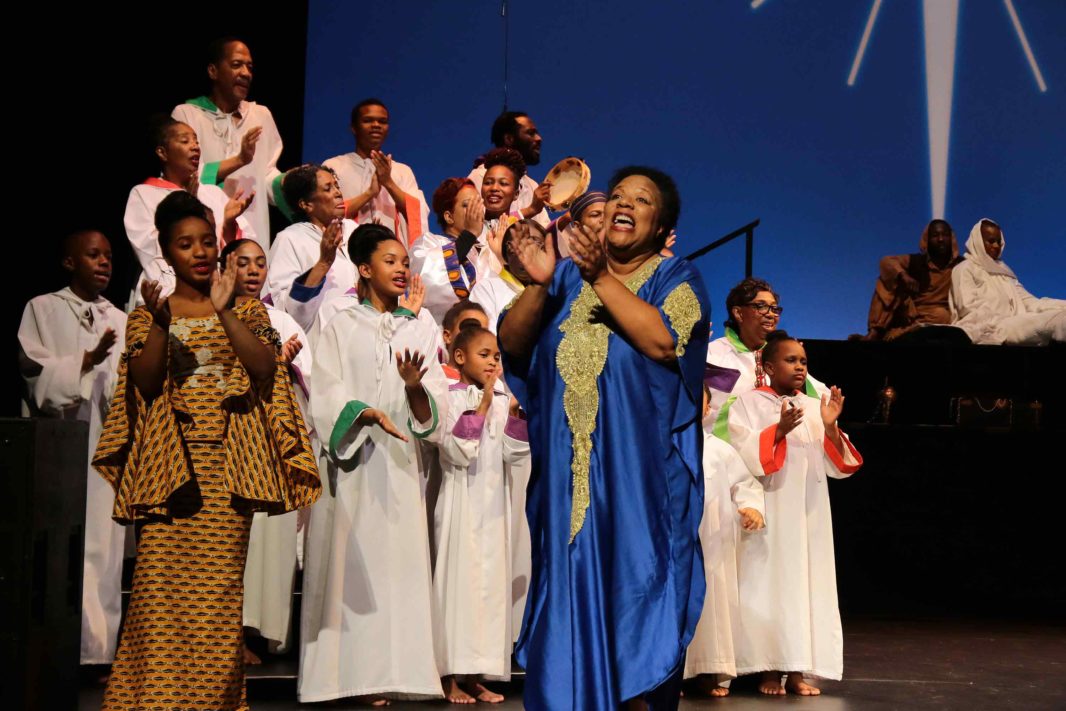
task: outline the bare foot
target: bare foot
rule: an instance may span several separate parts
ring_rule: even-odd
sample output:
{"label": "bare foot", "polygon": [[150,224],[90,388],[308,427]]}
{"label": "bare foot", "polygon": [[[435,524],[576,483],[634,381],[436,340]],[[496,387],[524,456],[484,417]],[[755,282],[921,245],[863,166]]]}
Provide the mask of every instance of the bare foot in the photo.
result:
{"label": "bare foot", "polygon": [[477,700],[461,688],[454,676],[443,677],[441,681],[446,700],[450,703],[455,704],[475,704]]}
{"label": "bare foot", "polygon": [[243,647],[243,660],[245,665],[258,665],[262,664],[262,660],[245,644]]}
{"label": "bare foot", "polygon": [[806,696],[817,696],[821,693],[820,689],[809,684],[804,679],[802,673],[796,672],[790,672],[787,677],[785,687],[788,693]]}
{"label": "bare foot", "polygon": [[719,686],[715,675],[699,675],[696,680],[696,687],[703,696],[715,698],[728,696],[730,690],[725,687]]}
{"label": "bare foot", "polygon": [[760,693],[766,695],[784,695],[787,693],[781,683],[781,673],[774,671],[762,673],[758,687]]}
{"label": "bare foot", "polygon": [[479,682],[474,682],[467,685],[466,690],[475,697],[477,701],[486,703],[495,704],[503,702],[505,698],[503,695],[492,691]]}
{"label": "bare foot", "polygon": [[382,707],[389,706],[391,702],[387,699],[383,697],[375,695],[366,695],[362,696],[357,696],[352,699],[355,704],[366,705],[373,707]]}

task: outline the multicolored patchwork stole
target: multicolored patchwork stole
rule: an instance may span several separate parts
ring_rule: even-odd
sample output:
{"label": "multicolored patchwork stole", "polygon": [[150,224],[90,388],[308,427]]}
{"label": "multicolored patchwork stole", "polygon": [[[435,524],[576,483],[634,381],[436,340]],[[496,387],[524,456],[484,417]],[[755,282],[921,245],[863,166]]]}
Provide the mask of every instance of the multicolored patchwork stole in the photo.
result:
{"label": "multicolored patchwork stole", "polygon": [[[460,300],[469,297],[469,288],[473,286],[476,280],[476,270],[474,266],[467,258],[461,264],[457,255],[455,241],[450,239],[448,243],[441,247],[448,277],[454,292]],[[461,270],[466,271],[467,283],[463,282]]]}

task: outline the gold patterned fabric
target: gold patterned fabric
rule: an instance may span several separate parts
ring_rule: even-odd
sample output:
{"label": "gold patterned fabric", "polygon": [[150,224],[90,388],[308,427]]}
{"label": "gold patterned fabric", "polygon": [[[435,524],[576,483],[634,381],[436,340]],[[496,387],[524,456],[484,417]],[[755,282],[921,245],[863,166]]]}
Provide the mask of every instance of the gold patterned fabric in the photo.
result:
{"label": "gold patterned fabric", "polygon": [[[594,310],[603,305],[590,284],[584,283],[579,294],[572,304],[569,317],[559,326],[564,335],[557,349],[556,360],[564,385],[563,404],[572,438],[573,453],[572,466],[572,498],[569,542],[572,542],[583,526],[590,500],[589,477],[592,449],[592,440],[599,408],[598,380],[606,362],[611,330],[604,322],[594,319]],[[655,255],[631,275],[623,284],[634,294],[647,282],[663,259]]]}
{"label": "gold patterned fabric", "polygon": [[687,282],[682,282],[664,299],[663,311],[669,319],[671,327],[677,335],[676,352],[678,357],[683,356],[695,325],[699,321],[701,314],[701,309],[699,301],[695,293]]}
{"label": "gold patterned fabric", "polygon": [[[308,505],[317,498],[320,486],[310,445],[285,364],[280,362],[272,382],[254,385],[236,356],[217,316],[200,319],[173,319],[169,333],[168,370],[163,392],[148,404],[127,378],[128,363],[141,352],[151,326],[151,315],[143,307],[131,313],[115,396],[93,463],[116,490],[115,519],[124,522],[137,521],[139,536],[133,592],[104,702],[105,709],[245,709],[242,654],[243,574],[252,512],[261,510],[281,512]],[[262,303],[249,300],[233,311],[262,342],[280,352],[280,343]]]}

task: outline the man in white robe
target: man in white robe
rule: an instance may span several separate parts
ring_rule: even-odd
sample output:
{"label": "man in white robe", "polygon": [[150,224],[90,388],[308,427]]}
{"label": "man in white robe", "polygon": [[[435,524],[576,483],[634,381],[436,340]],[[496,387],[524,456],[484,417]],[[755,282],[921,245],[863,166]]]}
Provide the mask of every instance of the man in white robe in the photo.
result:
{"label": "man in white robe", "polygon": [[346,216],[360,224],[377,221],[393,230],[403,244],[409,245],[428,231],[429,208],[411,168],[381,151],[389,133],[389,112],[382,101],[371,98],[360,102],[352,109],[350,128],[355,140],[355,151],[327,159],[323,165],[331,169],[337,174],[347,206]]}
{"label": "man in white robe", "polygon": [[247,100],[252,80],[252,59],[248,46],[233,37],[212,42],[207,70],[212,85],[210,94],[192,99],[174,108],[172,117],[191,126],[197,133],[204,163],[199,182],[220,185],[230,197],[241,191],[246,195],[255,192],[255,197],[246,213],[257,240],[265,251],[269,250],[271,237],[268,202],[285,211],[289,210],[280,194],[281,174],[276,165],[284,146],[270,111],[266,107]]}
{"label": "man in white robe", "polygon": [[[71,273],[71,285],[57,292],[36,297],[26,305],[19,331],[19,364],[27,389],[22,411],[23,416],[50,417],[89,422],[88,460],[96,447],[116,383],[119,360],[124,349],[126,315],[100,295],[109,282],[112,268],[110,243],[100,232],[89,231],[72,234],[64,243],[63,267]],[[85,527],[80,660],[82,664],[110,664],[115,656],[121,613],[121,576],[126,529],[111,519],[115,496],[110,486],[87,463]]]}
{"label": "man in white robe", "polygon": [[1066,299],[1036,298],[1024,288],[1012,270],[1000,259],[1006,243],[1000,225],[986,218],[974,225],[967,240],[965,259],[952,270],[950,302],[953,325],[963,329],[975,344],[1046,345],[1051,341],[1066,342]]}
{"label": "man in white robe", "polygon": [[[497,148],[506,147],[515,149],[521,154],[527,168],[538,165],[540,161],[542,138],[535,123],[527,113],[518,111],[507,111],[498,116],[493,125],[491,133],[492,144]],[[549,195],[547,186],[539,184],[527,174],[520,179],[517,194],[511,209],[520,211],[522,218],[532,218],[546,228],[550,223],[550,218],[545,207],[545,201]],[[483,165],[478,164],[470,173],[468,178],[473,181],[480,193],[486,170]]]}

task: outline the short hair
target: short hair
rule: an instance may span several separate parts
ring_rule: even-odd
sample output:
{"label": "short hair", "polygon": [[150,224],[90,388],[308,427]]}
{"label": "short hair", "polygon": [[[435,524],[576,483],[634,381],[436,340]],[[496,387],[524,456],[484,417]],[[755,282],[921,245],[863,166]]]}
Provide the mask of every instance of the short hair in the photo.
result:
{"label": "short hair", "polygon": [[220,251],[218,260],[221,272],[225,270],[226,263],[230,254],[234,253],[237,249],[249,243],[259,246],[260,250],[265,253],[255,240],[240,239],[236,239],[227,243]]}
{"label": "short hair", "polygon": [[159,147],[165,146],[170,132],[174,127],[184,123],[173,118],[169,115],[160,113],[151,117],[149,121],[149,132],[150,148],[153,150]]}
{"label": "short hair", "polygon": [[349,238],[347,247],[350,258],[354,265],[368,264],[373,254],[381,243],[390,240],[397,240],[395,233],[386,226],[376,223],[366,223],[360,225],[354,230]]}
{"label": "short hair", "polygon": [[516,185],[526,173],[526,164],[518,150],[512,148],[502,147],[493,149],[488,152],[483,156],[484,160],[483,164],[486,172],[493,167],[502,165],[510,169],[515,177]]}
{"label": "short hair", "polygon": [[85,229],[80,229],[70,233],[63,237],[60,244],[60,256],[61,260],[73,256],[77,244],[85,237],[95,234],[100,234],[110,245],[110,241],[102,231],[96,229],[89,228]]}
{"label": "short hair", "polygon": [[766,291],[772,293],[775,299],[779,301],[779,296],[767,281],[753,277],[747,277],[731,289],[726,298],[726,306],[727,318],[725,322],[725,326],[735,330],[739,327],[732,315],[733,308],[750,304],[759,292]]}
{"label": "short hair", "polygon": [[487,313],[481,304],[465,299],[461,299],[451,306],[445,314],[442,320],[442,328],[451,331],[455,327],[457,319],[463,312],[470,311],[477,311],[483,313],[487,318]]}
{"label": "short hair", "polygon": [[281,187],[283,196],[287,204],[297,216],[303,216],[303,220],[308,219],[299,205],[300,201],[309,200],[318,187],[317,182],[318,172],[323,171],[329,173],[336,179],[336,173],[329,167],[313,163],[306,163],[286,172],[283,178]]}
{"label": "short hair", "polygon": [[491,130],[490,139],[493,145],[497,147],[503,147],[506,145],[504,141],[504,136],[509,135],[516,136],[519,130],[517,118],[528,117],[527,112],[517,111],[505,111],[498,116],[494,121]]}
{"label": "short hair", "polygon": [[235,36],[223,36],[213,40],[208,44],[205,55],[206,63],[210,65],[217,65],[225,59],[226,53],[226,45],[237,42],[247,45],[243,40]]}
{"label": "short hair", "polygon": [[453,340],[451,346],[451,354],[458,350],[466,350],[471,341],[478,337],[485,335],[489,336],[495,341],[496,337],[492,332],[478,324],[472,324],[463,327]]}
{"label": "short hair", "polygon": [[382,100],[373,97],[369,97],[360,101],[352,108],[350,116],[350,125],[355,126],[358,120],[360,110],[365,107],[372,106],[380,106],[388,112],[388,108]]}
{"label": "short hair", "polygon": [[761,359],[763,363],[771,361],[775,358],[782,344],[786,342],[798,342],[798,340],[791,336],[784,330],[775,330],[768,334],[766,339],[766,343],[762,351]]}
{"label": "short hair", "polygon": [[159,245],[164,256],[172,237],[171,231],[178,222],[188,218],[197,218],[207,222],[210,226],[212,222],[208,208],[195,197],[184,190],[176,190],[167,195],[158,205],[155,212],[154,221],[158,234]]}
{"label": "short hair", "polygon": [[679,192],[673,179],[665,173],[652,167],[634,165],[621,168],[614,173],[609,181],[607,191],[608,199],[620,182],[631,176],[644,176],[653,182],[659,190],[662,201],[659,213],[659,225],[661,229],[660,243],[664,244],[668,235],[676,228],[681,209],[681,201]]}
{"label": "short hair", "polygon": [[442,230],[447,230],[447,225],[444,219],[444,212],[454,210],[455,205],[458,194],[463,188],[468,186],[477,188],[475,184],[467,178],[452,177],[444,179],[432,195],[432,208],[437,218],[438,224]]}

